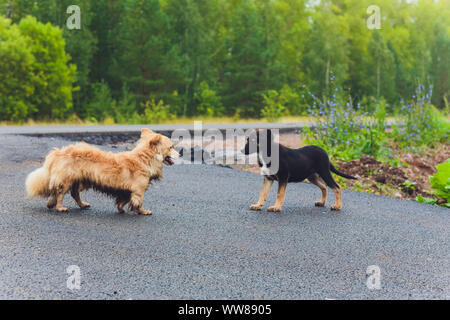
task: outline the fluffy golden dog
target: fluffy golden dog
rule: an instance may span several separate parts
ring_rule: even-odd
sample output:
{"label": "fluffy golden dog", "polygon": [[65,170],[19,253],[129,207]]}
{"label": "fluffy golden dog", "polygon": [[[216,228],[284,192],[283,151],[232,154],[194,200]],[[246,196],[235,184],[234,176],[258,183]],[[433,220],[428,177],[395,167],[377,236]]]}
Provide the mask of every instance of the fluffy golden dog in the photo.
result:
{"label": "fluffy golden dog", "polygon": [[129,203],[130,208],[138,214],[149,215],[153,212],[142,208],[144,194],[152,180],[159,180],[162,176],[162,164],[173,165],[173,159],[179,156],[170,139],[160,134],[156,134],[148,129],[142,129],[141,137],[136,146],[132,151],[116,153],[106,152],[85,143],[79,143],[51,151],[46,157],[43,167],[37,169],[28,175],[25,185],[28,195],[33,197],[38,196],[49,198],[47,208],[56,207],[57,212],[65,212],[69,210],[63,206],[63,198],[69,190],[76,203],[83,209],[91,206],[80,199],[80,192],[91,188],[115,198],[119,213],[124,213],[124,206]]}

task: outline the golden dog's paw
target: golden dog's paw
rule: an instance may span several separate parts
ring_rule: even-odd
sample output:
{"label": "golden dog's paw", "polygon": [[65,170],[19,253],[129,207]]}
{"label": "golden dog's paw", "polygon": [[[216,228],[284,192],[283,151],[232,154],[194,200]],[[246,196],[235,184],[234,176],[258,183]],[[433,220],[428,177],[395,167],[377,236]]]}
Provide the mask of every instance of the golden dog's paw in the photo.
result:
{"label": "golden dog's paw", "polygon": [[272,206],[268,208],[268,211],[271,212],[280,212],[281,210],[281,208],[280,207]]}
{"label": "golden dog's paw", "polygon": [[150,210],[141,209],[139,212],[140,215],[152,215],[152,211]]}
{"label": "golden dog's paw", "polygon": [[262,207],[262,205],[260,205],[254,204],[256,205],[251,205],[250,208],[250,210],[256,211],[260,211]]}
{"label": "golden dog's paw", "polygon": [[59,207],[61,208],[56,208],[56,211],[59,212],[67,212],[70,210],[68,208],[64,207]]}
{"label": "golden dog's paw", "polygon": [[91,207],[92,206],[88,203],[82,203],[80,206],[81,209],[86,209]]}
{"label": "golden dog's paw", "polygon": [[334,211],[339,211],[341,208],[341,206],[333,205],[332,207],[331,205],[331,210]]}
{"label": "golden dog's paw", "polygon": [[315,206],[318,207],[324,207],[325,205],[325,203],[318,201],[316,203],[315,201]]}
{"label": "golden dog's paw", "polygon": [[56,205],[56,203],[48,203],[47,206],[48,209],[53,209]]}

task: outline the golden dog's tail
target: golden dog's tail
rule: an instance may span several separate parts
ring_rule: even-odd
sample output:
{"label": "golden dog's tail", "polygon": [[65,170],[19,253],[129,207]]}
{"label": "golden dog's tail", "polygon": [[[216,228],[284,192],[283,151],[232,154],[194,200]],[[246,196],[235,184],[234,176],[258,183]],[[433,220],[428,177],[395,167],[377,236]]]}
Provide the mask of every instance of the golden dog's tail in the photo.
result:
{"label": "golden dog's tail", "polygon": [[50,173],[46,167],[42,167],[35,170],[28,175],[25,183],[28,196],[33,197],[41,196],[44,197],[48,197],[50,193],[49,187],[50,177]]}

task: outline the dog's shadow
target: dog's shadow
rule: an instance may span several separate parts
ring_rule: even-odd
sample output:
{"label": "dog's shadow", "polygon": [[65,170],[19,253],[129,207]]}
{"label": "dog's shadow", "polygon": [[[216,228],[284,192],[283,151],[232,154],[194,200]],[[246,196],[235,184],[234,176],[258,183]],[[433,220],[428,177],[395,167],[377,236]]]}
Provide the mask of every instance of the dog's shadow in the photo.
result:
{"label": "dog's shadow", "polygon": [[306,206],[284,205],[281,212],[274,212],[268,211],[268,207],[264,207],[259,211],[254,211],[247,208],[247,212],[251,213],[269,215],[275,217],[298,216],[326,217],[333,217],[340,214],[344,213],[342,209],[338,211],[333,211],[330,206],[321,207],[311,206]]}
{"label": "dog's shadow", "polygon": [[69,210],[68,212],[58,212],[54,209],[49,209],[44,207],[38,206],[34,206],[30,207],[24,207],[21,209],[25,212],[28,212],[34,217],[38,216],[49,217],[72,218],[96,217],[100,218],[104,217],[117,219],[120,220],[134,220],[138,218],[145,218],[146,216],[137,214],[131,211],[127,211],[123,213],[120,213],[114,208],[103,210],[98,209],[90,207],[91,208],[83,208],[75,207],[68,206]]}

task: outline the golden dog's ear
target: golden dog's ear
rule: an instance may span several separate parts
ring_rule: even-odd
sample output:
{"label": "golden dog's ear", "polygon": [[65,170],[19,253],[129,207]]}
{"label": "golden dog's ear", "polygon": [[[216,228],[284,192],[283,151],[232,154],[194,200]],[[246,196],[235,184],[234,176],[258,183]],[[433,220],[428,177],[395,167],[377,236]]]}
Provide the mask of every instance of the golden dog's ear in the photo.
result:
{"label": "golden dog's ear", "polygon": [[153,131],[147,128],[143,128],[142,130],[141,128],[141,138],[146,137],[144,136],[148,136],[154,133]]}
{"label": "golden dog's ear", "polygon": [[151,147],[156,145],[160,142],[161,138],[161,135],[159,134],[155,134],[154,137],[153,135],[149,141],[149,144]]}

